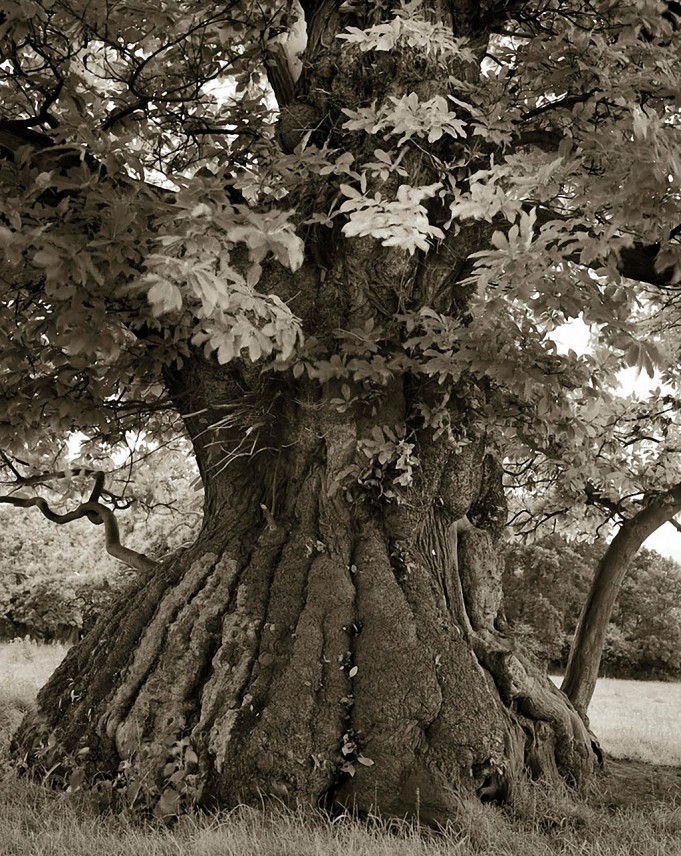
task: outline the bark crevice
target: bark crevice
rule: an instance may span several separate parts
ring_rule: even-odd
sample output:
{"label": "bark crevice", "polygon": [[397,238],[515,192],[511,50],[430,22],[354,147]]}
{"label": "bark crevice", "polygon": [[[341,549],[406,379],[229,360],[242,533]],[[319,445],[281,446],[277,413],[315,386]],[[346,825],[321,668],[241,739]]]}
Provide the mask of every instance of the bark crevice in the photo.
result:
{"label": "bark crevice", "polygon": [[[237,460],[219,476],[197,544],[142,579],[118,608],[119,632],[103,619],[67,659],[40,695],[38,712],[18,732],[15,751],[33,756],[26,763],[36,771],[60,763],[57,773],[67,784],[78,769],[88,784],[106,776],[128,802],[171,814],[197,805],[232,806],[273,797],[290,805],[420,817],[424,822],[443,823],[456,817],[464,800],[507,800],[526,771],[580,782],[589,770],[590,738],[562,695],[495,628],[500,603],[495,548],[503,507],[495,481],[498,475],[479,440],[463,451],[425,431],[418,436],[419,466],[404,501],[387,501],[358,484],[346,485],[341,474],[357,462],[367,421],[350,411],[339,415],[326,399],[305,399],[303,392],[280,403],[287,412],[262,440],[279,451],[262,453],[249,467]],[[381,423],[394,425],[408,407],[402,387],[386,401]],[[263,508],[263,497],[273,496],[271,508]]]}

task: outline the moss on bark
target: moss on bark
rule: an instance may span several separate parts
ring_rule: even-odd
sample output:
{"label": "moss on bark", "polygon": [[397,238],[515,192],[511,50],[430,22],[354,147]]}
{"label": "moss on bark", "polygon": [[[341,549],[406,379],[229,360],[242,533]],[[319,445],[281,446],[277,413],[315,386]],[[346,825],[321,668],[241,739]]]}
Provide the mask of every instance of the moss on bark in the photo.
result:
{"label": "moss on bark", "polygon": [[[401,506],[377,497],[359,484],[330,489],[357,454],[358,421],[323,402],[286,421],[286,444],[258,466],[233,464],[212,491],[206,522],[196,545],[139,579],[69,655],[40,694],[37,709],[27,717],[15,738],[14,751],[24,768],[72,786],[98,788],[163,816],[201,805],[231,806],[272,796],[294,805],[336,807],[442,822],[455,816],[462,799],[505,800],[523,775],[560,776],[576,785],[588,776],[593,757],[589,735],[565,697],[494,628],[500,601],[495,547],[499,510],[490,510],[489,466],[480,447],[465,455],[423,435],[419,451],[457,479],[418,478]],[[485,506],[489,527],[472,525],[469,513]]]}

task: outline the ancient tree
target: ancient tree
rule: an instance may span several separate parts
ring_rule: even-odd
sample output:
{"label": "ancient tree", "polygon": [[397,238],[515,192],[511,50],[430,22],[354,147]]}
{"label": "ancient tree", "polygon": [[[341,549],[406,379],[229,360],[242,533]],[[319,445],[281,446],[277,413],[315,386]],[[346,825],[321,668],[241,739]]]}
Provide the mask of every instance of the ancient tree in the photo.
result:
{"label": "ancient tree", "polygon": [[[681,257],[676,235],[681,162],[676,110],[681,61],[676,16],[664,3],[564,2],[232,2],[88,3],[77,0],[24,4],[3,0],[0,145],[3,448],[17,469],[30,448],[75,427],[108,444],[142,425],[148,437],[160,436],[178,413],[194,448],[205,491],[204,525],[195,545],[148,569],[64,660],[15,737],[14,752],[24,768],[76,787],[108,789],[166,816],[196,805],[232,805],[273,795],[290,803],[446,820],[466,798],[505,800],[525,774],[585,783],[596,761],[593,740],[572,705],[523,654],[500,622],[500,571],[495,552],[506,518],[501,462],[511,448],[557,449],[563,436],[588,436],[580,406],[599,399],[602,373],[660,357],[653,344],[636,338],[641,307],[672,299]],[[579,314],[599,329],[603,354],[557,354],[549,333]]]}

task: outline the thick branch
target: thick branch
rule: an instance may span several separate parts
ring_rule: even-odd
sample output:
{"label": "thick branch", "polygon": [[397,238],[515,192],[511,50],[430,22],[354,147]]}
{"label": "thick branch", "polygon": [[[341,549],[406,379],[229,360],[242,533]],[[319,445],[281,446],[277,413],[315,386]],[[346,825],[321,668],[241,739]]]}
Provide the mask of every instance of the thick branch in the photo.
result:
{"label": "thick branch", "polygon": [[336,11],[342,4],[340,0],[300,0],[300,4],[306,19],[309,23],[313,16],[320,13],[329,14]]}
{"label": "thick branch", "polygon": [[[37,507],[49,521],[59,524],[65,524],[86,517],[92,522],[98,525],[104,524],[106,548],[108,553],[134,569],[140,571],[146,571],[154,567],[158,564],[144,554],[123,546],[120,541],[120,535],[118,525],[112,510],[97,501],[93,501],[91,496],[89,501],[81,504],[73,511],[62,514],[54,512],[44,498],[38,497],[27,498],[10,496],[0,496],[0,503],[5,503],[24,508]],[[97,484],[92,495],[96,495]]]}
{"label": "thick branch", "polygon": [[5,157],[9,156],[13,156],[20,147],[27,145],[39,150],[52,146],[52,141],[46,135],[30,129],[24,122],[0,119],[0,149]]}
{"label": "thick branch", "polygon": [[488,29],[494,31],[510,20],[516,15],[529,5],[529,0],[494,0],[486,5],[487,7],[484,11],[484,22]]}
{"label": "thick branch", "polygon": [[566,95],[558,99],[543,104],[521,115],[521,120],[528,120],[534,118],[552,110],[559,109],[570,108],[577,104],[587,101],[598,90],[592,89],[589,91],[572,95]]}
{"label": "thick branch", "polygon": [[617,516],[623,522],[626,520],[623,508],[620,502],[614,502],[606,496],[602,495],[592,483],[588,482],[585,487],[586,501],[586,505],[591,505],[598,506],[609,513],[610,518]]}
{"label": "thick branch", "polygon": [[660,244],[645,245],[637,242],[630,248],[620,250],[618,269],[621,274],[627,278],[644,282],[660,287],[672,287],[681,288],[681,284],[674,281],[674,270],[671,266],[660,272],[656,271],[656,260],[660,250]]}
{"label": "thick branch", "polygon": [[[82,152],[74,146],[55,145],[52,139],[47,135],[33,130],[20,121],[7,120],[0,118],[0,157],[9,160],[13,160],[20,149],[27,147],[33,149],[32,162],[42,170],[58,169],[67,170],[79,166],[83,157]],[[104,174],[107,169],[93,157],[86,154],[85,159],[90,167],[99,171]]]}
{"label": "thick branch", "polygon": [[273,43],[268,48],[265,62],[268,79],[280,109],[290,104],[294,101],[295,80],[291,70],[288,56],[285,47],[282,43]]}
{"label": "thick branch", "polygon": [[105,477],[104,472],[87,468],[77,468],[69,470],[50,471],[28,476],[24,476],[18,471],[9,458],[4,452],[0,452],[0,459],[14,475],[14,481],[0,483],[15,489],[45,485],[52,481],[81,476],[94,476],[94,485],[90,498],[90,502],[96,502],[103,496],[107,502],[113,505],[116,510],[122,510],[130,507],[132,500],[104,489]]}

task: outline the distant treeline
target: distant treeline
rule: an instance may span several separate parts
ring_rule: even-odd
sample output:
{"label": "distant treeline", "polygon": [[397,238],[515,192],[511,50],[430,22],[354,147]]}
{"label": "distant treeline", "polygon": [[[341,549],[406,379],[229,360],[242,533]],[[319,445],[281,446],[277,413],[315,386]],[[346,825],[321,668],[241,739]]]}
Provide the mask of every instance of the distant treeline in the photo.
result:
{"label": "distant treeline", "polygon": [[[571,543],[561,536],[552,535],[530,544],[511,544],[505,549],[503,582],[506,618],[516,631],[523,636],[529,649],[556,670],[566,664],[571,641],[594,570],[606,545],[598,543],[592,545]],[[608,628],[600,674],[612,677],[681,679],[681,565],[650,550],[642,549],[634,560],[625,578]]]}

